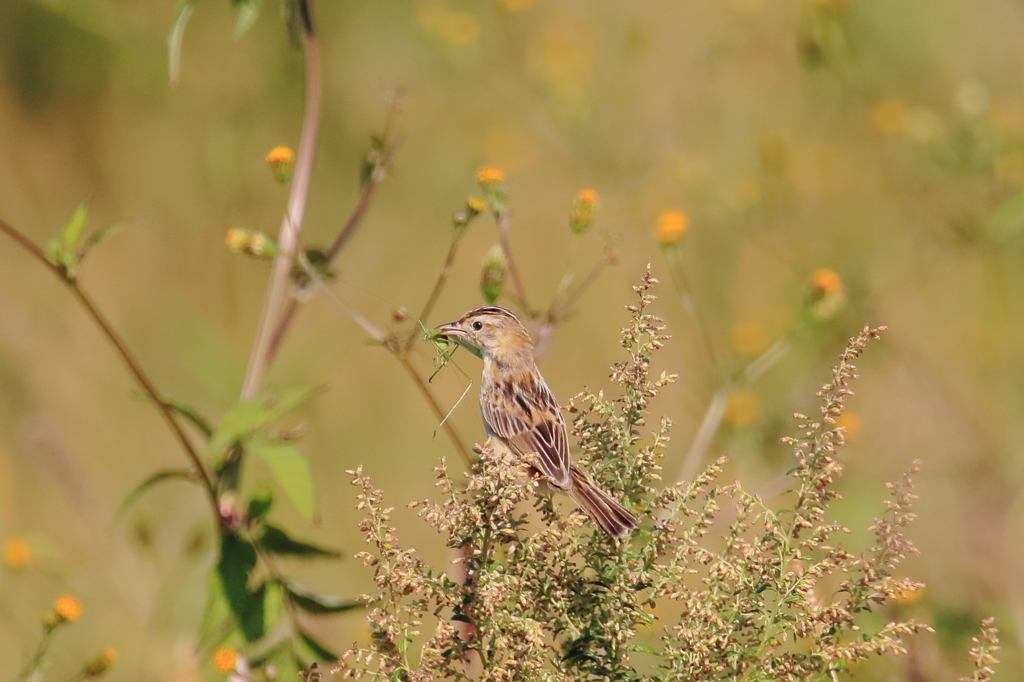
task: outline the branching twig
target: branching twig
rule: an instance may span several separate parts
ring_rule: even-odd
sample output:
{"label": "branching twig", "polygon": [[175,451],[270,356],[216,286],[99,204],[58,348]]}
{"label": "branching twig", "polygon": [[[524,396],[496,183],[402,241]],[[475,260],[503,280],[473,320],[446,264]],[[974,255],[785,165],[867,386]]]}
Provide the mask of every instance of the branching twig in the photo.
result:
{"label": "branching twig", "polygon": [[161,398],[155,386],[145,373],[124,342],[92,301],[79,286],[75,280],[69,278],[66,271],[48,260],[43,250],[7,222],[0,220],[0,229],[17,242],[63,281],[68,286],[72,293],[121,357],[136,381],[158,408],[192,463],[204,486],[216,513],[218,509],[216,489],[198,454],[178,422],[171,407]]}
{"label": "branching twig", "polygon": [[[391,129],[397,110],[397,104],[393,104],[386,119],[382,138],[385,148],[384,156],[365,180],[358,202],[345,224],[325,253],[325,264],[329,264],[333,261],[348,242],[365,217],[375,196],[377,187],[386,175],[385,171],[394,152]],[[266,366],[271,366],[298,311],[301,301],[295,296],[291,296],[271,339],[267,355]]]}

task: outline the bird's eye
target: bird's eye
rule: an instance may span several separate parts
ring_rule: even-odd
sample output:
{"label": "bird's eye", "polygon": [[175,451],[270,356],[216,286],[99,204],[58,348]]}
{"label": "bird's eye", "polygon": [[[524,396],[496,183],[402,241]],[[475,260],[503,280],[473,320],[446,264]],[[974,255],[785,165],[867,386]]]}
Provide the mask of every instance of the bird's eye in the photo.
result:
{"label": "bird's eye", "polygon": [[477,331],[481,330],[483,326],[482,322],[478,321],[474,321],[472,325],[472,328]]}

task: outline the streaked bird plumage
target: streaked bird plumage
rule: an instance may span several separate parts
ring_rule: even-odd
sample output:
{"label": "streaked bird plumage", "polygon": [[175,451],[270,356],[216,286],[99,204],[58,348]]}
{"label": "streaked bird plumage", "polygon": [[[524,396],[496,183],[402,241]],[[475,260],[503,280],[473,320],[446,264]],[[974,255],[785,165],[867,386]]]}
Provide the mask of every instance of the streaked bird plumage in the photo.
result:
{"label": "streaked bird plumage", "polygon": [[464,341],[480,349],[484,363],[480,391],[481,411],[486,431],[522,459],[533,454],[532,465],[551,487],[567,494],[607,533],[615,537],[625,537],[637,524],[636,518],[617,501],[594,484],[587,475],[571,463],[566,425],[555,397],[539,372],[533,357],[533,344],[527,331],[511,311],[497,306],[485,306],[468,312],[457,321],[439,326],[441,334]]}

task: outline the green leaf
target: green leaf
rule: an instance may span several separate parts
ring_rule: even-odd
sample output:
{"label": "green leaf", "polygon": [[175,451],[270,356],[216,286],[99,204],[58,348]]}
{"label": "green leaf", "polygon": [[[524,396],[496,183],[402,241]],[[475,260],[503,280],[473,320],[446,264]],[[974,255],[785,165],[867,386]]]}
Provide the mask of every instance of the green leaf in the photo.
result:
{"label": "green leaf", "polygon": [[172,399],[163,398],[162,402],[174,412],[178,414],[184,418],[198,430],[209,440],[213,434],[213,429],[209,422],[203,417],[192,407],[182,402]]}
{"label": "green leaf", "polygon": [[339,656],[322,644],[301,628],[297,628],[297,634],[304,645],[322,662],[333,662],[339,660]]}
{"label": "green leaf", "polygon": [[636,644],[632,646],[633,652],[649,654],[657,656],[661,653],[649,646]]}
{"label": "green leaf", "polygon": [[216,458],[222,457],[227,446],[235,442],[243,441],[275,419],[285,414],[322,391],[322,387],[292,389],[283,392],[278,396],[261,396],[239,402],[227,411],[211,437],[210,450]]}
{"label": "green leaf", "polygon": [[273,493],[269,490],[263,490],[253,495],[249,502],[247,510],[247,518],[251,520],[265,518],[273,506]]}
{"label": "green leaf", "polygon": [[304,517],[311,520],[314,515],[313,485],[309,466],[305,459],[293,445],[287,443],[255,442],[249,445],[248,453],[258,457],[265,462],[289,498]]}
{"label": "green leaf", "polygon": [[76,248],[80,241],[82,232],[87,216],[87,209],[85,204],[80,204],[76,209],[70,220],[63,228],[61,241],[65,249],[70,251]]}
{"label": "green leaf", "polygon": [[266,585],[262,585],[255,590],[250,590],[248,586],[250,575],[256,565],[257,559],[256,551],[252,544],[232,533],[225,531],[222,535],[221,555],[217,568],[222,591],[241,631],[247,641],[254,641],[261,638],[265,632],[265,611]]}
{"label": "green leaf", "polygon": [[233,32],[236,39],[245,34],[258,18],[261,10],[262,0],[231,0],[232,4],[236,9],[236,19]]}
{"label": "green leaf", "polygon": [[177,480],[182,480],[194,483],[197,482],[191,471],[182,469],[170,469],[159,471],[146,478],[132,489],[125,497],[115,515],[119,517],[146,492],[158,484],[166,481]]}
{"label": "green leaf", "polygon": [[194,7],[194,0],[181,0],[177,6],[174,24],[171,32],[168,37],[168,63],[169,81],[171,85],[176,85],[180,78],[181,62],[181,48],[185,29]]}
{"label": "green leaf", "polygon": [[363,602],[344,599],[317,594],[308,588],[293,581],[288,580],[283,586],[288,599],[294,605],[307,613],[314,615],[323,615],[334,614],[365,607]]}
{"label": "green leaf", "polygon": [[207,599],[199,629],[199,640],[197,649],[213,649],[223,644],[234,629],[231,609],[224,595],[219,575],[219,570],[210,570],[207,589]]}
{"label": "green leaf", "polygon": [[296,556],[311,558],[337,558],[341,556],[339,552],[292,539],[286,532],[277,527],[266,524],[258,543],[265,550],[274,554]]}
{"label": "green leaf", "polygon": [[123,227],[123,223],[111,223],[90,234],[82,243],[82,248],[91,248],[97,245],[109,237],[120,231]]}

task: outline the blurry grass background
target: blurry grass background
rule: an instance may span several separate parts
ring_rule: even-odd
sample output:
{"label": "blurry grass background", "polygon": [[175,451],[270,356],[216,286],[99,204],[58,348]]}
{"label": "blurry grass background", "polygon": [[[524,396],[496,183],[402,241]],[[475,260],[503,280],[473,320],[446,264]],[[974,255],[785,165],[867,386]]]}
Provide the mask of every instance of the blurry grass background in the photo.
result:
{"label": "blurry grass background", "polygon": [[[789,468],[789,454],[776,440],[793,429],[790,413],[815,409],[812,397],[846,339],[865,323],[890,325],[890,333],[867,351],[853,401],[839,514],[861,544],[889,480],[921,458],[919,521],[910,533],[923,553],[905,568],[929,586],[902,608],[937,626],[936,636],[918,638],[912,654],[924,669],[948,678],[964,666],[969,640],[982,616],[995,615],[1004,637],[1004,677],[1021,668],[1017,618],[1024,618],[1024,497],[1024,193],[1024,4],[1017,0],[817,0],[624,3],[574,0],[318,2],[326,92],[303,240],[326,245],[358,197],[358,160],[383,123],[391,93],[405,90],[395,174],[382,185],[369,216],[338,262],[337,294],[382,326],[399,306],[417,310],[447,251],[451,215],[474,190],[474,172],[484,163],[504,167],[513,201],[511,243],[534,305],[547,304],[565,271],[572,198],[584,186],[601,195],[597,224],[575,254],[578,271],[602,252],[601,230],[614,234],[617,258],[558,332],[541,369],[563,403],[584,385],[603,387],[634,284],[649,261],[663,283],[658,308],[675,336],[661,362],[682,378],[652,410],[677,422],[665,474],[677,472],[711,397],[726,374],[788,332],[798,317],[814,269],[831,268],[845,283],[848,305],[736,400],[708,455],[728,454],[732,473],[757,491]],[[0,215],[42,244],[86,200],[92,229],[116,221],[127,227],[89,257],[81,278],[162,390],[216,419],[236,400],[264,291],[267,267],[229,254],[222,241],[230,226],[276,232],[286,197],[262,161],[271,146],[297,143],[302,93],[302,56],[289,48],[274,0],[250,32],[234,41],[228,1],[199,2],[185,35],[181,83],[167,87],[166,43],[175,3],[114,0],[6,0],[0,4]],[[61,635],[50,676],[70,675],[101,644],[120,651],[114,679],[191,680],[210,673],[193,652],[214,542],[199,488],[170,483],[147,496],[121,522],[112,519],[124,494],[149,473],[184,462],[156,411],[140,400],[118,359],[55,278],[5,239],[0,253],[0,541],[26,540],[31,560],[0,571],[0,678],[11,677],[36,642],[39,615],[59,591],[76,595],[85,605],[81,624]],[[283,499],[275,511],[299,534],[352,554],[360,545],[346,470],[362,464],[390,494],[405,541],[441,565],[446,552],[403,503],[433,494],[431,467],[455,454],[402,368],[322,295],[306,305],[268,380],[273,387],[327,383],[331,390],[304,411],[306,452],[316,477],[320,523],[309,527]],[[472,225],[433,325],[479,305],[479,263],[497,235],[483,218]],[[658,215],[680,209],[691,219],[677,251],[717,364],[712,362],[653,236]],[[368,590],[368,573],[356,562],[294,568],[299,578],[324,591],[351,597]],[[322,621],[322,637],[339,649],[361,634],[358,614]],[[467,441],[483,439],[473,391],[451,418]],[[434,384],[451,406],[466,383],[449,369]],[[462,352],[456,358],[475,377],[479,362]],[[417,363],[431,367],[426,343]],[[267,478],[255,463],[247,475]]]}

